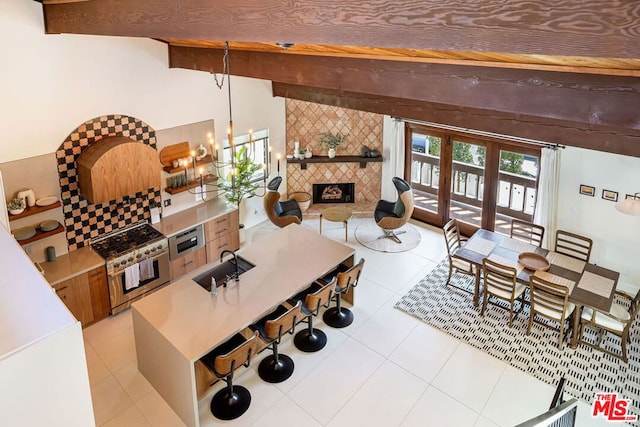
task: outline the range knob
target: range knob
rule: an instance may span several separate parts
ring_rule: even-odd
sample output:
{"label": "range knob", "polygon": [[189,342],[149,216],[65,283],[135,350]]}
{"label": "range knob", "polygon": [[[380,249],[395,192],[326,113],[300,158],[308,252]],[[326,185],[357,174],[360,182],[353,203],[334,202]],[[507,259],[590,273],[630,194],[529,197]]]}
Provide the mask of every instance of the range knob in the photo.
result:
{"label": "range knob", "polygon": [[133,256],[130,257],[126,260],[129,262],[133,261],[134,257],[133,259]]}
{"label": "range knob", "polygon": [[148,249],[144,251],[144,254],[147,255],[150,253],[150,250]]}
{"label": "range knob", "polygon": [[136,255],[136,259],[140,259],[143,255],[141,253],[137,253]]}
{"label": "range knob", "polygon": [[154,252],[158,249],[156,247],[152,247],[151,250],[151,252]]}

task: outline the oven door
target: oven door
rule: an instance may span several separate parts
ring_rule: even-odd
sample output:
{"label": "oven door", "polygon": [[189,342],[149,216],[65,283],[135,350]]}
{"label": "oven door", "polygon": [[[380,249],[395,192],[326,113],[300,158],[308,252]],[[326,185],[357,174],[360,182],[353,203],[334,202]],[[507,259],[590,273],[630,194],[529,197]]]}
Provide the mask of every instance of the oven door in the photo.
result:
{"label": "oven door", "polygon": [[128,308],[133,301],[148,292],[168,282],[169,280],[169,256],[167,251],[157,256],[149,258],[152,263],[152,271],[148,272],[148,278],[139,281],[138,286],[132,286],[126,282],[126,278],[124,270],[114,272],[108,276],[111,313],[114,314]]}

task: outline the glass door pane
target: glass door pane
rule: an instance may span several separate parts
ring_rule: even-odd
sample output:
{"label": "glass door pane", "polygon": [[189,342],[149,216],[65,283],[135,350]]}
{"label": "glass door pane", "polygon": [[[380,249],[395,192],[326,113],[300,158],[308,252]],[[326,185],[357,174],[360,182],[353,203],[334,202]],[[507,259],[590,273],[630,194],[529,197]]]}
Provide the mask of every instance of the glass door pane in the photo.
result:
{"label": "glass door pane", "polygon": [[414,197],[415,209],[437,214],[438,212],[438,197],[440,173],[441,138],[434,136],[422,134],[413,130],[411,145],[412,149],[411,166],[411,185],[414,192]]}
{"label": "glass door pane", "polygon": [[476,227],[481,227],[483,198],[485,174],[486,150],[485,146],[454,140],[453,145],[451,187],[449,217]]}
{"label": "glass door pane", "polygon": [[539,157],[511,151],[501,150],[500,155],[499,179],[496,212],[495,231],[509,236],[511,220],[515,218],[530,222],[532,222],[536,198],[536,191],[539,167]]}

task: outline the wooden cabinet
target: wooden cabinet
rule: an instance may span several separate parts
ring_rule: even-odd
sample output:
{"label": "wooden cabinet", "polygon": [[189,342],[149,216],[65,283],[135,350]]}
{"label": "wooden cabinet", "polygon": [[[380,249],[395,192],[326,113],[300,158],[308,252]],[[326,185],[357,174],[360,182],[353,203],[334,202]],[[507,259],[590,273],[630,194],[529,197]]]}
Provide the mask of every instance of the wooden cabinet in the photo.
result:
{"label": "wooden cabinet", "polygon": [[80,193],[92,203],[97,204],[104,203],[153,188],[160,188],[161,165],[156,150],[150,146],[127,137],[110,136],[106,137],[84,149],[76,161]]}
{"label": "wooden cabinet", "polygon": [[108,316],[110,311],[108,289],[105,266],[102,266],[64,281],[54,286],[56,293],[69,310],[81,323],[83,327]]}
{"label": "wooden cabinet", "polygon": [[171,261],[170,268],[170,272],[171,280],[174,280],[203,265],[207,262],[206,248],[202,248],[189,253],[175,260]]}
{"label": "wooden cabinet", "polygon": [[238,209],[227,214],[214,219],[204,224],[206,248],[206,256],[207,262],[215,262],[219,261],[220,255],[224,250],[236,250],[240,248],[239,237],[239,218]]}
{"label": "wooden cabinet", "polygon": [[108,284],[105,267],[102,266],[87,272],[89,288],[91,297],[91,304],[93,317],[92,321],[97,321],[109,316],[110,310],[110,304]]}

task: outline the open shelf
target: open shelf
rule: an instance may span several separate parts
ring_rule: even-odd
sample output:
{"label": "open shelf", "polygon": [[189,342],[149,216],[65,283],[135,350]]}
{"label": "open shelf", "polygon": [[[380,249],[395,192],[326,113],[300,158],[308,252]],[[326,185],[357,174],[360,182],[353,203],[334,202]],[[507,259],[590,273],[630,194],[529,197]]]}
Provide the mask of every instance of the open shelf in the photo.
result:
{"label": "open shelf", "polygon": [[[189,181],[187,185],[176,187],[168,187],[164,188],[164,191],[172,195],[178,194],[200,186],[200,179],[192,181]],[[213,175],[208,175],[203,177],[203,184],[207,184],[212,183],[217,181],[217,177]]]}
{"label": "open shelf", "polygon": [[287,163],[300,164],[300,168],[303,170],[307,170],[307,163],[359,163],[361,168],[366,168],[367,163],[374,162],[382,162],[383,160],[382,156],[377,157],[373,157],[347,156],[335,156],[334,158],[330,158],[327,156],[313,156],[313,157],[301,159],[286,159]]}
{"label": "open shelf", "polygon": [[[164,171],[171,174],[172,173],[180,172],[185,170],[185,168],[193,168],[193,164],[191,164],[187,166],[177,166],[179,167],[165,166],[163,167],[163,171]],[[196,168],[199,166],[204,166],[208,164],[212,163],[212,156],[208,154],[200,160],[196,161]]]}
{"label": "open shelf", "polygon": [[22,246],[26,245],[45,238],[64,232],[64,228],[62,224],[59,224],[58,227],[52,230],[44,232],[40,230],[40,227],[36,228],[36,233],[34,236],[27,239],[18,241],[18,243]]}
{"label": "open shelf", "polygon": [[27,207],[22,213],[14,215],[9,214],[9,221],[11,221],[26,217],[57,208],[61,206],[61,201],[57,201],[51,205],[45,206],[37,206]]}

